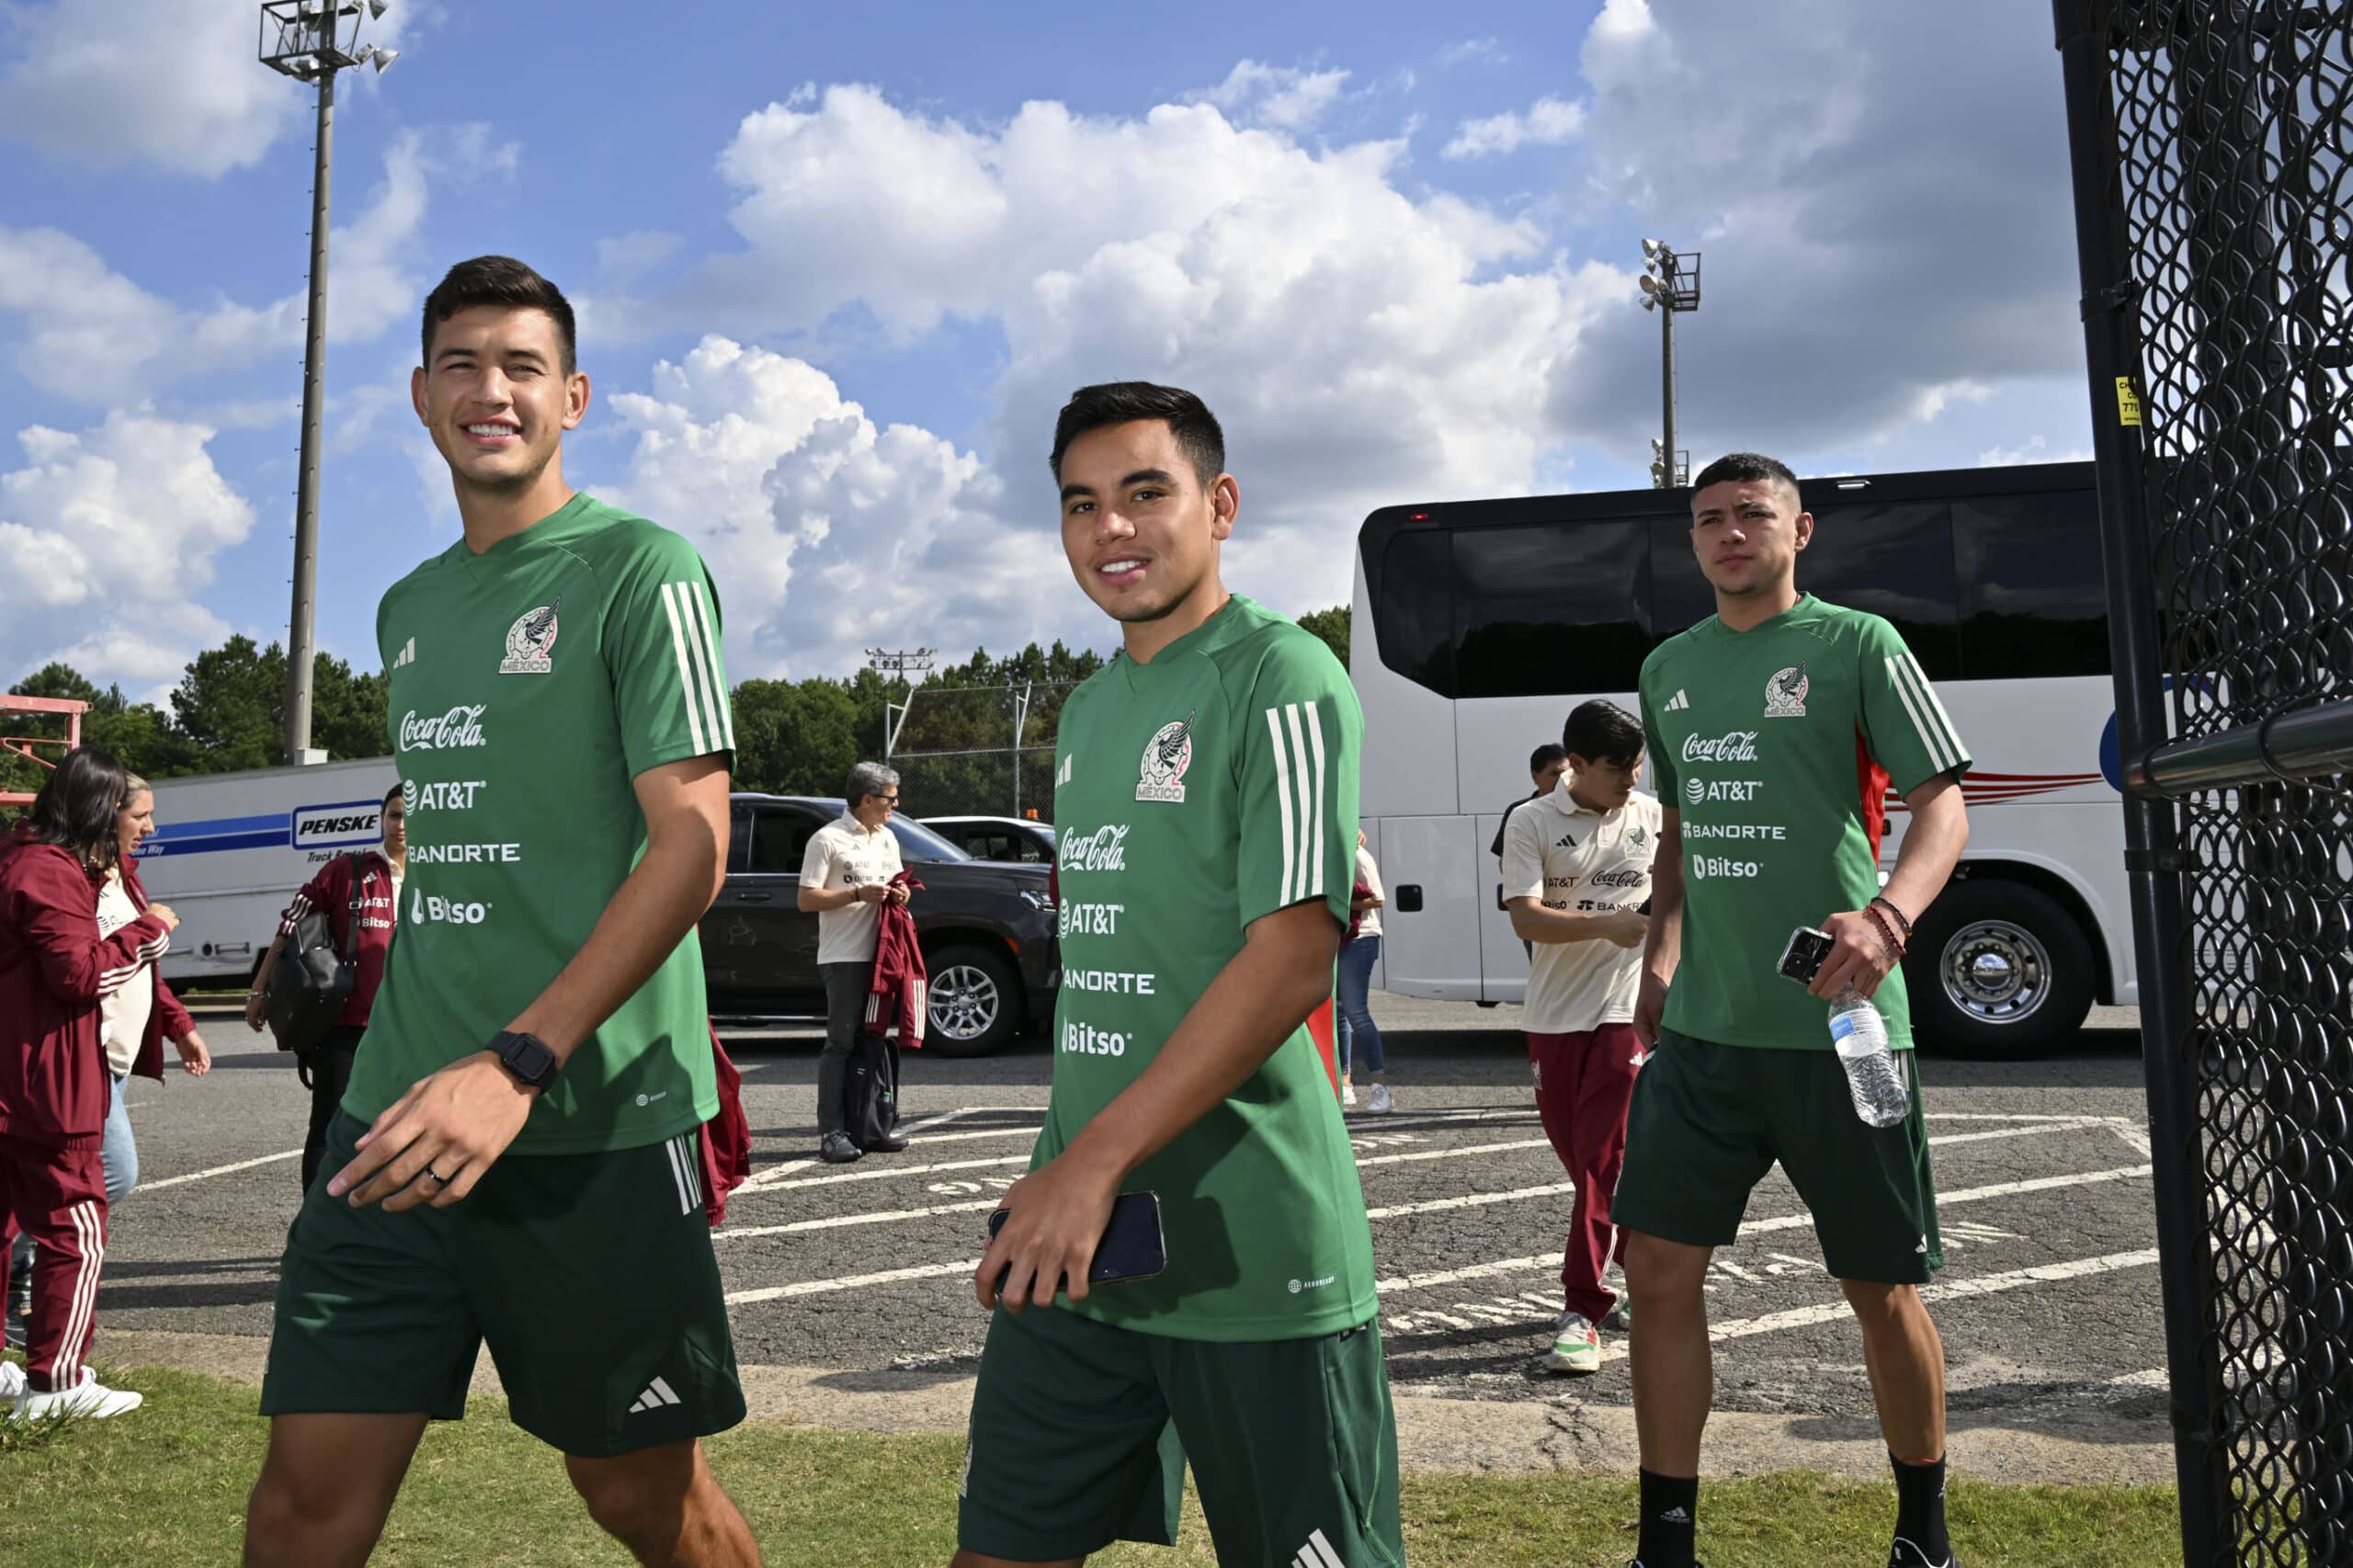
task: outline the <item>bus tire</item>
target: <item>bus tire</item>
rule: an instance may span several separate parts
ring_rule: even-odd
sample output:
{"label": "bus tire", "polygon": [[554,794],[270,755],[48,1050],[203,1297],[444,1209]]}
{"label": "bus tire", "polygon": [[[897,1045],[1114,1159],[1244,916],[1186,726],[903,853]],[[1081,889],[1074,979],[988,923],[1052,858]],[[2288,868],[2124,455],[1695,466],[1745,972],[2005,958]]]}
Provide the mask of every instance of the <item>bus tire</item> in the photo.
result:
{"label": "bus tire", "polygon": [[1919,1038],[1958,1056],[1984,1059],[2015,1059],[2041,1054],[2062,1044],[2080,1028],[2093,1003],[2096,961],[2088,940],[2078,923],[2056,900],[2036,888],[1992,874],[1953,881],[1918,921],[1904,964],[1914,1029]]}

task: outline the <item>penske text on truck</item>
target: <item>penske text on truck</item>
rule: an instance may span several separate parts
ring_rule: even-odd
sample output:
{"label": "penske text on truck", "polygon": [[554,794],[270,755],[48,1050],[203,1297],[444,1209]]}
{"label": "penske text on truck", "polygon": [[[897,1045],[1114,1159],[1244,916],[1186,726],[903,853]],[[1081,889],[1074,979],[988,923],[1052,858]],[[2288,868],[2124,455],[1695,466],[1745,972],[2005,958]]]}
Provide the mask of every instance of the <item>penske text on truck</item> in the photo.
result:
{"label": "penske text on truck", "polygon": [[183,920],[159,968],[170,983],[243,985],[269,945],[287,899],[333,858],[380,844],[382,797],[399,781],[392,757],[164,779],[153,784],[156,830],[139,851],[141,877],[152,899],[171,905]]}

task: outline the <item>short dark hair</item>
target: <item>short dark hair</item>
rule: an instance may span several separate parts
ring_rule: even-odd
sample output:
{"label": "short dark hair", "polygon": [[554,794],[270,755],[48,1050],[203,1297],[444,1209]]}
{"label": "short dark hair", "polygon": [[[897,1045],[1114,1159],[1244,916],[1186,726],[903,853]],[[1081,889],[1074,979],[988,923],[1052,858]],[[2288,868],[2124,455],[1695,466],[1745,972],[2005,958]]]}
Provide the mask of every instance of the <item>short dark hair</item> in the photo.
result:
{"label": "short dark hair", "polygon": [[404,798],[405,785],[397,782],[387,790],[381,801],[380,810],[387,808],[395,801]]}
{"label": "short dark hair", "polygon": [[1794,495],[1798,489],[1798,480],[1793,471],[1779,460],[1760,453],[1742,451],[1726,454],[1707,465],[1691,483],[1691,493],[1695,497],[1699,491],[1720,483],[1745,483],[1778,481],[1787,484]]}
{"label": "short dark hair", "polygon": [[1568,753],[1586,759],[1631,767],[1643,753],[1644,735],[1639,719],[1611,700],[1597,699],[1582,703],[1570,712],[1563,730],[1563,745]]}
{"label": "short dark hair", "polygon": [[1565,762],[1567,754],[1561,745],[1547,744],[1537,747],[1530,755],[1529,770],[1532,775],[1549,767]]}
{"label": "short dark hair", "polygon": [[67,753],[44,783],[25,817],[37,842],[70,849],[89,865],[100,868],[112,867],[119,858],[117,814],[128,803],[132,791],[128,772],[111,754],[86,744]]}
{"label": "short dark hair", "polygon": [[1064,453],[1074,438],[1092,430],[1140,420],[1163,420],[1191,461],[1202,488],[1208,489],[1225,470],[1225,452],[1222,426],[1199,397],[1184,390],[1138,381],[1086,386],[1075,391],[1058,416],[1049,466],[1059,483]]}
{"label": "short dark hair", "polygon": [[484,305],[540,309],[551,317],[557,327],[561,347],[563,373],[569,377],[576,369],[576,326],[574,310],[560,290],[525,263],[502,256],[483,256],[456,264],[425,299],[421,332],[422,363],[430,369],[434,338],[438,324],[464,309]]}

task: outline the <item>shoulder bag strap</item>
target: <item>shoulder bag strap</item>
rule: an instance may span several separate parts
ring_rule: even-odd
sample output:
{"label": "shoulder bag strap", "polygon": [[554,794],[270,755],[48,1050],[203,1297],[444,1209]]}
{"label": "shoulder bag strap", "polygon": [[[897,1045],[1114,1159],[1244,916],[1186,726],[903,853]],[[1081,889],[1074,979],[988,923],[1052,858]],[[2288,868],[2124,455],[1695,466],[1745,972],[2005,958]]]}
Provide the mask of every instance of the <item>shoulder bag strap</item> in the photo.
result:
{"label": "shoulder bag strap", "polygon": [[347,926],[342,946],[341,961],[346,964],[352,962],[356,952],[358,932],[364,904],[364,880],[367,869],[365,856],[356,852],[347,858],[350,863],[351,880],[350,896],[347,912]]}

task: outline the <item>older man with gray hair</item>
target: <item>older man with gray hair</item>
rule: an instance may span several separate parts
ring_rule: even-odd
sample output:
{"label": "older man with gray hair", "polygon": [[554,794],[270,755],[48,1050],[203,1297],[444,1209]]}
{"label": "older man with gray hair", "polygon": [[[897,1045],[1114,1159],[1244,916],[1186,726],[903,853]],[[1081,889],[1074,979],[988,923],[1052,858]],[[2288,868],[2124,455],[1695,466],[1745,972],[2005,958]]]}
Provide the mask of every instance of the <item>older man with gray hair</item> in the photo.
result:
{"label": "older man with gray hair", "polygon": [[[908,890],[892,884],[904,867],[897,839],[888,824],[899,801],[899,774],[879,763],[860,762],[850,769],[846,788],[847,811],[811,837],[801,875],[797,906],[819,916],[818,966],[827,1002],[826,1039],[819,1065],[817,1093],[820,1157],[827,1163],[850,1163],[861,1157],[862,1150],[847,1134],[845,1096],[851,1061],[870,986],[880,928],[880,906],[886,902],[907,903]],[[879,1147],[893,1152],[906,1145],[896,1134]]]}

